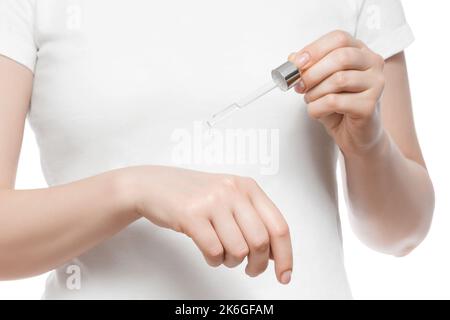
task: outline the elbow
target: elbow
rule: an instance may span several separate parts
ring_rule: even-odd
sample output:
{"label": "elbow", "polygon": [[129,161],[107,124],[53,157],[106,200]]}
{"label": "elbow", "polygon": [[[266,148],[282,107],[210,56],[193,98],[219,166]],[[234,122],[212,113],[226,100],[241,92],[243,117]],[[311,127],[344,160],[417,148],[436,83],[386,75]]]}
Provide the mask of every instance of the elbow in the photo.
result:
{"label": "elbow", "polygon": [[407,256],[420,246],[420,245],[426,238],[431,228],[432,222],[435,206],[435,196],[434,189],[430,181],[429,197],[427,197],[428,201],[422,202],[422,206],[416,206],[417,212],[412,216],[417,217],[410,220],[416,221],[410,224],[410,228],[407,228],[405,232],[406,236],[401,238],[397,245],[397,251],[393,252],[392,255],[398,257],[405,257]]}
{"label": "elbow", "polygon": [[[434,205],[434,200],[433,205],[428,207],[427,210],[418,210],[413,213],[411,212],[407,215],[398,215],[404,217],[396,221],[385,219],[377,219],[370,221],[366,221],[363,223],[353,221],[353,228],[359,239],[370,248],[378,252],[397,257],[406,257],[419,247],[426,238],[431,227]],[[393,216],[391,214],[386,216]]]}
{"label": "elbow", "polygon": [[408,246],[404,246],[404,247],[397,251],[392,253],[393,256],[400,258],[408,256],[411,253],[420,245],[420,242],[417,243],[413,244],[412,244]]}
{"label": "elbow", "polygon": [[378,241],[378,251],[397,257],[406,257],[416,250],[423,242],[426,238],[431,227],[433,211],[432,210],[428,212],[422,212],[422,217],[416,219],[416,221],[402,224],[395,228],[389,228],[385,231],[381,230],[380,234],[380,238]]}
{"label": "elbow", "polygon": [[413,233],[408,237],[395,241],[393,241],[383,248],[385,250],[379,250],[385,253],[399,258],[408,256],[419,247],[421,243],[425,240],[427,233]]}
{"label": "elbow", "polygon": [[398,232],[399,231],[393,232],[392,230],[386,231],[379,229],[376,232],[377,234],[370,237],[359,237],[363,243],[375,251],[396,257],[405,257],[411,254],[414,250],[418,248],[425,239],[428,232],[424,231],[425,227],[424,227],[419,230],[418,229]]}
{"label": "elbow", "polygon": [[421,199],[411,200],[407,206],[391,208],[393,210],[382,210],[375,212],[364,214],[364,219],[359,218],[361,215],[353,215],[352,224],[354,230],[362,242],[375,251],[397,257],[405,257],[409,255],[420,246],[427,236],[431,227],[435,205],[435,199],[434,190],[430,181],[428,187],[423,191]]}
{"label": "elbow", "polygon": [[399,248],[393,255],[397,257],[403,257],[407,256],[415,250],[426,238],[431,228],[435,207],[435,192],[433,184],[427,171],[424,185],[420,192],[423,196],[416,199],[419,200],[413,204],[415,211],[408,215],[412,219],[407,219],[412,222],[405,224],[410,226],[408,230],[407,236],[405,241],[401,241]]}
{"label": "elbow", "polygon": [[429,213],[430,218],[426,221],[421,224],[414,229],[410,230],[410,232],[406,234],[406,236],[393,243],[394,250],[392,250],[391,255],[398,257],[405,257],[409,255],[419,247],[426,238],[428,234],[431,227],[431,223],[432,221],[431,217],[433,212]]}
{"label": "elbow", "polygon": [[405,257],[409,255],[419,247],[426,237],[426,234],[420,236],[420,235],[414,233],[410,235],[405,239],[400,239],[402,240],[392,242],[389,247],[387,247],[386,253],[393,256],[398,258]]}

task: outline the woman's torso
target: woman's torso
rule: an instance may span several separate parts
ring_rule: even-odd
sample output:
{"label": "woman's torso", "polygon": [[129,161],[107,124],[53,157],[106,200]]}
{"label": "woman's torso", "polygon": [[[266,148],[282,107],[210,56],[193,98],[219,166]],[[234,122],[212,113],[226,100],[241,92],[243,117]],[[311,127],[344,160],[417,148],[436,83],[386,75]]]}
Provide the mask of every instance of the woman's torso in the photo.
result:
{"label": "woman's torso", "polygon": [[[181,0],[158,2],[139,0],[36,0],[36,40],[39,48],[31,110],[28,116],[40,146],[42,167],[49,186],[62,184],[120,167],[148,164],[178,166],[205,171],[230,173],[254,177],[284,214],[290,226],[293,242],[295,264],[292,283],[288,286],[278,285],[271,265],[267,272],[255,279],[248,278],[242,269],[210,268],[189,238],[168,230],[161,229],[143,220],[132,225],[112,238],[53,272],[48,281],[44,298],[236,298],[298,299],[305,298],[349,298],[350,294],[344,270],[335,180],[336,148],[322,127],[308,117],[303,98],[293,92],[284,93],[276,90],[226,121],[217,129],[207,132],[200,122],[215,112],[270,80],[270,70],[284,62],[288,55],[334,28],[355,32],[357,1],[301,1],[297,0],[265,1],[255,0],[239,1]],[[73,270],[80,270],[80,287],[72,287]]]}

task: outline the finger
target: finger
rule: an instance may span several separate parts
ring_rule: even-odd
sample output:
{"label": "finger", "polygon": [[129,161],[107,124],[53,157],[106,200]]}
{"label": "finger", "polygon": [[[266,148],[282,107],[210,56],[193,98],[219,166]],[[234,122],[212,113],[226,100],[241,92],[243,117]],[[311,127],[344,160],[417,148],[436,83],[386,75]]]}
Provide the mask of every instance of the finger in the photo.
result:
{"label": "finger", "polygon": [[293,257],[290,233],[288,225],[281,212],[260,187],[256,184],[249,189],[251,200],[265,225],[268,231],[270,239],[271,251],[275,264],[275,270],[277,278],[281,283],[286,284],[290,282],[293,266]]}
{"label": "finger", "polygon": [[344,31],[334,31],[323,36],[314,42],[310,44],[301,50],[296,54],[289,57],[290,61],[297,65],[300,70],[306,70],[331,52],[339,48],[347,47],[364,48],[364,44],[360,41],[356,39],[348,33]]}
{"label": "finger", "polygon": [[370,68],[370,60],[368,56],[363,53],[360,49],[351,48],[345,47],[347,48],[340,48],[332,52],[314,65],[302,74],[302,80],[301,78],[304,93],[317,85],[335,73],[347,70],[358,70],[363,71]]}
{"label": "finger", "polygon": [[362,92],[370,88],[371,82],[366,72],[360,71],[351,70],[349,71],[340,71],[335,73],[307,92],[304,97],[306,102],[309,103],[313,102],[319,99],[328,94],[335,93],[343,93],[341,92],[355,93]]}
{"label": "finger", "polygon": [[367,91],[363,93],[351,93],[329,94],[313,102],[308,104],[308,112],[311,117],[318,120],[336,113],[341,115],[346,114],[355,118],[363,118],[372,113],[366,100]]}
{"label": "finger", "polygon": [[268,265],[269,257],[270,242],[269,235],[264,224],[250,202],[249,199],[243,196],[240,200],[236,202],[235,213],[235,219],[243,234],[249,248],[248,263],[246,268],[246,272],[249,276],[254,277],[265,271]]}
{"label": "finger", "polygon": [[203,254],[207,263],[211,266],[216,267],[222,264],[224,260],[224,250],[222,244],[209,220],[199,220],[198,221],[192,222],[188,229],[186,233],[189,237],[191,237],[197,246]]}
{"label": "finger", "polygon": [[246,242],[244,237],[232,214],[226,212],[222,212],[215,215],[212,221],[215,230],[225,250],[224,265],[231,268],[236,266],[242,263],[242,262],[249,253],[249,249]]}

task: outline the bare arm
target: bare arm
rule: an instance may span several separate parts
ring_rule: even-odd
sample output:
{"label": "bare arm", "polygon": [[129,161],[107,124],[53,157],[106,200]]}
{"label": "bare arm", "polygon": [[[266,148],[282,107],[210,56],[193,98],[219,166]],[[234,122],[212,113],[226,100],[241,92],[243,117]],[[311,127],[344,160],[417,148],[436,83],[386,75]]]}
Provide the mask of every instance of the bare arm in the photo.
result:
{"label": "bare arm", "polygon": [[0,56],[0,279],[11,279],[29,276],[45,272],[80,254],[123,228],[137,218],[137,214],[128,209],[120,197],[117,181],[118,175],[113,172],[75,183],[53,188],[39,190],[19,191],[14,190],[15,175],[22,139],[25,119],[29,107],[33,76],[29,70],[12,61]]}
{"label": "bare arm", "polygon": [[350,209],[350,219],[355,232],[367,245],[379,251],[399,256],[407,254],[425,238],[431,223],[434,206],[434,191],[421,152],[415,132],[405,59],[402,52],[385,62],[382,57],[370,50],[365,44],[343,31],[336,31],[328,34],[288,58],[303,71],[302,80],[296,87],[296,92],[304,94],[310,116],[321,122],[339,147],[343,155],[345,167],[343,171],[346,175],[345,182]]}
{"label": "bare arm", "polygon": [[357,235],[367,244],[377,250],[399,256],[407,254],[417,246],[425,237],[431,223],[434,206],[434,193],[431,181],[427,171],[415,131],[405,57],[403,52],[387,60],[384,71],[386,84],[381,103],[381,116],[384,129],[383,137],[376,148],[369,155],[360,157],[344,156],[348,199],[351,207],[350,220]]}
{"label": "bare arm", "polygon": [[270,256],[274,259],[277,279],[285,285],[290,282],[293,261],[289,229],[281,213],[254,181],[248,178],[217,174],[211,174],[174,168],[153,166],[133,167],[108,172],[91,178],[60,186],[37,190],[14,190],[14,182],[26,115],[28,110],[32,88],[33,75],[28,69],[0,55],[0,280],[21,278],[46,272],[77,256],[118,232],[134,221],[142,217],[147,219],[159,226],[184,233],[193,240],[211,266],[225,265],[232,268],[242,263],[246,257],[248,262],[246,272],[250,276],[257,276],[266,270]]}

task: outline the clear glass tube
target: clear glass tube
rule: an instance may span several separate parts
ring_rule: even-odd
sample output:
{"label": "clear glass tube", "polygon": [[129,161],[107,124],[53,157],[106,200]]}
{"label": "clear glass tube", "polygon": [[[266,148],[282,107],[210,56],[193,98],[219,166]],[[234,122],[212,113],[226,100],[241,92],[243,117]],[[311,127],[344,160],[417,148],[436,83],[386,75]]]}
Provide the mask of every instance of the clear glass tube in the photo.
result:
{"label": "clear glass tube", "polygon": [[228,118],[237,111],[246,107],[254,102],[274,89],[278,87],[275,83],[271,81],[262,86],[250,94],[239,100],[235,102],[223,109],[213,114],[205,123],[211,128],[215,126],[219,123]]}

